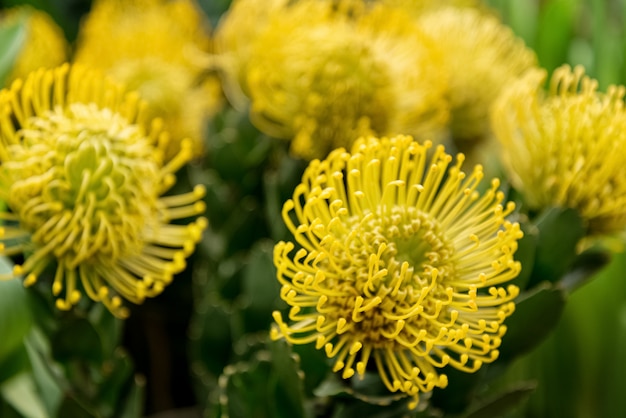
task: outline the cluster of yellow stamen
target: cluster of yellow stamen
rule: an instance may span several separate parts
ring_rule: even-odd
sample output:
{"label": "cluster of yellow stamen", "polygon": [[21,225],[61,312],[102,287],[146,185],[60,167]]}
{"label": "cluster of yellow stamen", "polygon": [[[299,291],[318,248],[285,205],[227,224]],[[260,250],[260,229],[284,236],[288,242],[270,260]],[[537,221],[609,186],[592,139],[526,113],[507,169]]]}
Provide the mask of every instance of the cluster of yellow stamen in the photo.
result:
{"label": "cluster of yellow stamen", "polygon": [[583,67],[577,67],[573,70],[567,65],[554,70],[547,92],[543,88],[548,74],[543,70],[535,70],[507,88],[494,106],[492,118],[493,130],[502,145],[504,162],[513,183],[524,195],[526,202],[533,208],[538,209],[554,205],[575,208],[586,221],[590,234],[618,233],[626,226],[626,158],[623,153],[626,148],[626,112],[624,108],[624,98],[626,90],[623,86],[610,86],[605,94],[598,91],[598,83],[584,74]]}
{"label": "cluster of yellow stamen", "polygon": [[121,297],[137,304],[160,293],[176,274],[185,268],[185,259],[192,253],[206,226],[206,220],[201,218],[186,225],[171,225],[169,221],[195,216],[204,212],[204,187],[198,186],[190,193],[161,197],[175,182],[175,172],[192,157],[190,141],[184,141],[177,154],[169,159],[163,156],[170,142],[168,133],[161,130],[161,122],[155,119],[149,127],[143,116],[146,104],[135,94],[124,94],[122,88],[94,72],[75,66],[65,66],[33,73],[23,82],[19,79],[8,89],[0,91],[0,197],[11,211],[1,213],[0,250],[6,255],[24,254],[25,262],[14,267],[13,276],[25,276],[25,286],[34,284],[49,266],[56,264],[52,287],[58,309],[68,310],[81,300],[81,289],[93,300],[102,302],[116,315],[123,317],[128,314]]}
{"label": "cluster of yellow stamen", "polygon": [[507,328],[501,323],[513,312],[518,289],[515,285],[500,286],[518,275],[522,266],[513,257],[522,234],[519,225],[504,219],[514,208],[513,202],[502,206],[504,198],[496,178],[482,195],[477,190],[483,175],[481,166],[476,166],[469,176],[460,170],[464,156],[460,153],[454,166],[442,146],[436,148],[432,157],[428,157],[432,143],[419,144],[406,135],[392,138],[357,140],[350,154],[342,149],[335,150],[324,160],[311,162],[293,196],[283,207],[283,217],[296,242],[280,242],[275,246],[274,257],[282,298],[290,307],[287,323],[279,312],[273,313],[277,326],[271,332],[272,339],[285,338],[293,344],[313,343],[335,361],[333,369],[347,379],[356,374],[363,376],[372,360],[383,382],[390,391],[402,391],[413,397],[411,407],[417,405],[419,393],[447,386],[447,376],[437,370],[448,365],[470,373],[497,358],[499,345]]}

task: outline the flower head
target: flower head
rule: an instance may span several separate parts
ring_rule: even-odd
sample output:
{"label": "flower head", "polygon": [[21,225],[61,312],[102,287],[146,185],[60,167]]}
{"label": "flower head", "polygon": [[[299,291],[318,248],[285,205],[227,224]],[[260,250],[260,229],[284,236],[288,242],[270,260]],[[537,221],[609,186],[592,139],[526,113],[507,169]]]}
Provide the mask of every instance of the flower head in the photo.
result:
{"label": "flower head", "polygon": [[[252,122],[263,131],[273,136],[291,140],[291,150],[295,155],[308,159],[324,157],[333,148],[350,145],[349,139],[368,133],[408,132],[421,137],[440,131],[448,119],[448,107],[445,99],[446,81],[440,70],[441,58],[435,45],[419,30],[410,17],[400,11],[378,7],[357,15],[346,13],[348,9],[337,8],[332,1],[303,0],[274,8],[243,55],[248,61],[238,66],[244,73],[236,77],[244,79],[242,91],[249,95]],[[241,20],[236,13],[250,13],[246,8],[235,8],[224,23],[228,29],[227,19]]]}
{"label": "flower head", "polygon": [[489,132],[489,108],[504,86],[516,79],[528,69],[537,65],[536,54],[524,45],[523,41],[515,36],[511,29],[501,23],[497,17],[469,8],[457,8],[449,7],[438,9],[421,15],[418,21],[421,29],[437,43],[444,53],[444,65],[449,77],[449,97],[451,108],[451,118],[450,125],[452,136],[455,140],[475,142],[486,137]]}
{"label": "flower head", "polygon": [[50,265],[55,268],[52,291],[57,298],[57,308],[67,310],[79,302],[83,290],[93,301],[101,301],[116,315],[123,317],[128,315],[121,298],[137,303],[160,293],[176,274],[185,268],[185,258],[192,253],[207,222],[203,217],[186,225],[171,225],[170,221],[196,215],[204,211],[204,187],[198,186],[191,193],[162,197],[175,181],[174,173],[191,158],[191,144],[187,140],[172,159],[163,156],[169,141],[169,135],[161,130],[158,119],[149,126],[143,115],[144,105],[135,94],[124,94],[118,85],[81,67],[64,65],[55,69],[33,73],[23,82],[19,79],[8,89],[0,91],[0,197],[11,211],[0,213],[0,251],[8,255],[24,253],[25,263],[15,266],[13,274],[25,276],[24,285],[33,285]]}
{"label": "flower head", "polygon": [[12,25],[20,19],[25,19],[25,28],[26,32],[23,45],[11,72],[8,77],[5,84],[9,85],[13,80],[27,76],[30,72],[42,68],[50,68],[60,65],[66,61],[69,46],[61,29],[47,13],[28,6],[20,6],[0,11],[0,25],[5,26]]}
{"label": "flower head", "polygon": [[504,196],[496,178],[483,195],[476,190],[483,176],[481,166],[476,166],[470,176],[461,171],[463,155],[459,153],[455,165],[440,145],[431,158],[427,157],[432,143],[420,144],[405,136],[379,140],[372,138],[357,140],[350,154],[342,149],[335,150],[324,160],[311,162],[293,196],[283,207],[283,218],[297,243],[280,242],[275,246],[274,257],[282,297],[290,307],[287,324],[278,311],[273,314],[278,326],[272,330],[272,338],[284,338],[295,345],[313,343],[335,361],[333,370],[347,379],[357,374],[362,376],[373,362],[388,390],[405,392],[413,397],[415,406],[420,393],[447,386],[447,376],[437,370],[447,364],[469,373],[496,359],[505,327],[502,323],[513,311],[518,289],[515,285],[500,286],[517,276],[522,266],[513,259],[521,233],[519,225],[504,219],[515,208],[512,203],[502,206]]}
{"label": "flower head", "polygon": [[[173,138],[192,138],[194,156],[200,155],[203,150],[204,120],[215,113],[219,106],[220,88],[216,78],[206,76],[202,59],[211,49],[208,26],[201,12],[193,0],[97,0],[82,26],[79,36],[75,61],[104,71],[123,84],[131,91],[137,91],[148,103],[148,117],[161,117]],[[176,153],[176,142],[166,152],[170,156]]]}
{"label": "flower head", "polygon": [[623,154],[626,147],[626,112],[624,108],[624,97],[626,89],[622,86],[611,86],[606,93],[597,92],[598,83],[584,74],[583,67],[576,67],[573,71],[568,65],[555,69],[546,92],[543,88],[547,77],[546,70],[534,70],[505,90],[494,106],[492,117],[493,130],[502,145],[504,163],[516,188],[521,191],[530,207],[538,209],[554,205],[575,208],[588,224],[590,234],[616,233],[626,227],[626,159]]}

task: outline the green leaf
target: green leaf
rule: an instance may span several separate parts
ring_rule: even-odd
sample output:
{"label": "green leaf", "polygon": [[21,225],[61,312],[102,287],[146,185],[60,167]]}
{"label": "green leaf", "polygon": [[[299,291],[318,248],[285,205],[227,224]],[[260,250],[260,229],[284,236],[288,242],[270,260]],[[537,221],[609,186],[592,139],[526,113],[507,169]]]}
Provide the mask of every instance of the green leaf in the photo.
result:
{"label": "green leaf", "polygon": [[571,36],[573,33],[578,20],[580,0],[547,0],[542,3],[540,14],[535,47],[539,60],[540,65],[551,72],[566,61]]}
{"label": "green leaf", "polygon": [[98,403],[97,408],[104,416],[112,416],[114,412],[120,408],[120,402],[124,402],[123,396],[132,382],[131,381],[133,374],[133,364],[131,359],[127,353],[119,347],[115,352],[113,358],[107,361],[102,371],[102,380],[99,386],[99,391],[96,397]]}
{"label": "green leaf", "polygon": [[517,298],[515,311],[505,322],[508,329],[502,340],[500,351],[499,361],[508,361],[519,355],[528,351],[544,340],[557,325],[566,303],[566,294],[561,288],[555,287],[546,282],[544,282],[529,292],[523,293]]}
{"label": "green leaf", "polygon": [[47,418],[51,416],[45,407],[38,393],[33,377],[31,373],[21,373],[0,386],[0,393],[3,399],[13,407],[24,418]]}
{"label": "green leaf", "polygon": [[86,360],[96,365],[101,364],[104,360],[102,344],[98,333],[87,319],[81,318],[75,318],[65,324],[51,339],[52,354],[55,359],[62,363],[69,362],[77,359]]}
{"label": "green leaf", "polygon": [[479,406],[473,409],[465,418],[498,418],[509,412],[526,400],[535,389],[537,385],[536,382],[522,382],[505,391],[500,393],[485,401]]}
{"label": "green leaf", "polygon": [[589,249],[578,256],[575,260],[570,270],[562,277],[561,282],[562,287],[570,293],[582,286],[590,280],[611,261],[611,255],[608,251],[597,249]]}
{"label": "green leaf", "polygon": [[[24,337],[29,331],[32,325],[32,317],[28,302],[28,290],[24,288],[21,279],[17,278],[12,280],[0,281],[0,336],[2,336],[2,344],[0,344],[0,363],[8,355],[12,353],[22,342]],[[11,274],[12,270],[12,264],[6,257],[0,257],[0,274]]]}
{"label": "green leaf", "polygon": [[143,416],[143,403],[145,395],[145,389],[146,383],[144,378],[140,376],[135,376],[129,391],[124,402],[121,413],[117,415],[120,418],[139,418]]}
{"label": "green leaf", "polygon": [[249,256],[249,262],[244,271],[243,278],[243,292],[241,301],[242,303],[246,332],[253,332],[267,330],[272,320],[272,312],[280,307],[280,285],[276,278],[276,271],[273,262],[273,244],[269,241],[259,241],[252,249]]}
{"label": "green leaf", "polygon": [[257,352],[253,358],[245,362],[241,362],[225,367],[224,372],[220,378],[219,397],[223,415],[227,415],[231,418],[304,418],[304,405],[302,381],[299,371],[297,359],[293,356],[284,342],[277,342],[270,345],[271,351],[264,350]]}
{"label": "green leaf", "polygon": [[303,376],[299,369],[298,358],[294,356],[289,346],[286,342],[281,340],[270,343],[272,370],[272,378],[270,381],[273,386],[274,400],[275,402],[273,407],[276,409],[276,416],[297,418],[304,416],[304,408],[303,410],[304,399]]}
{"label": "green leaf", "polygon": [[32,366],[32,372],[35,384],[44,404],[46,410],[50,416],[56,416],[56,412],[61,404],[64,390],[69,390],[69,385],[64,378],[58,365],[51,359],[49,345],[43,334],[35,327],[33,327],[25,340],[25,344],[29,359]]}
{"label": "green leaf", "polygon": [[0,20],[0,88],[5,84],[7,78],[11,72],[18,56],[26,39],[27,31],[27,19],[24,14],[20,19],[17,19],[9,25],[4,25]]}
{"label": "green leaf", "polygon": [[556,282],[563,276],[576,258],[577,252],[576,248],[579,240],[585,236],[585,230],[582,219],[575,210],[567,208],[560,208],[554,207],[543,212],[537,220],[535,224],[538,230],[538,239],[534,266],[529,285],[531,287],[543,281]]}
{"label": "green leaf", "polygon": [[31,367],[27,352],[24,345],[20,345],[19,347],[3,359],[0,363],[0,384],[5,381],[18,374],[24,372],[29,371]]}

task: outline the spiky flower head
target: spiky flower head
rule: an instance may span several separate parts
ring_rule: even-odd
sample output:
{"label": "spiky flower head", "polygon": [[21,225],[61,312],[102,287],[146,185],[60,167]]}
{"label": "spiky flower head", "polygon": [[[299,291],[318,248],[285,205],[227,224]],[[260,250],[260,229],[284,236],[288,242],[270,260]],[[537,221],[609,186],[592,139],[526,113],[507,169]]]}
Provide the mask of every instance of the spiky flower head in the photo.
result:
{"label": "spiky flower head", "polygon": [[[417,27],[409,16],[399,11],[377,6],[358,16],[346,13],[347,9],[338,8],[333,1],[302,0],[275,8],[244,54],[248,62],[237,67],[245,71],[237,77],[244,80],[242,90],[249,96],[252,122],[263,131],[273,136],[291,140],[291,151],[297,156],[307,159],[320,158],[336,147],[349,146],[350,139],[366,133],[406,132],[421,136],[432,135],[447,123],[446,78],[440,71],[441,58],[436,47]],[[241,20],[236,13],[250,13],[246,8],[235,8],[228,19]]]}
{"label": "spiky flower head", "polygon": [[483,363],[495,360],[506,328],[502,321],[513,312],[518,289],[515,285],[501,286],[517,276],[522,266],[513,257],[521,234],[519,225],[504,219],[515,208],[513,203],[503,204],[504,197],[495,178],[485,193],[477,192],[483,173],[479,165],[467,176],[461,169],[464,158],[459,153],[455,164],[440,145],[429,158],[431,142],[421,144],[406,136],[359,139],[349,153],[342,149],[335,150],[324,160],[311,162],[293,196],[283,207],[283,218],[296,242],[280,242],[275,246],[274,259],[282,297],[290,307],[287,322],[278,311],[273,314],[277,325],[271,332],[272,338],[284,338],[292,344],[313,344],[335,362],[333,369],[347,379],[356,374],[361,376],[373,366],[390,392],[402,391],[413,397],[412,407],[417,404],[419,393],[447,386],[447,376],[438,369],[447,365],[469,372],[477,371]]}
{"label": "spiky flower head", "polygon": [[528,69],[537,66],[536,54],[525,46],[523,41],[515,36],[512,30],[499,21],[497,17],[469,8],[457,8],[449,7],[438,9],[421,15],[418,21],[422,30],[436,42],[444,53],[444,66],[449,76],[449,97],[451,109],[450,127],[452,136],[455,140],[476,142],[486,137],[489,132],[489,109],[503,87],[519,77]]}
{"label": "spiky flower head", "polygon": [[80,67],[64,65],[55,69],[33,73],[23,82],[18,79],[10,88],[0,91],[0,199],[6,203],[10,211],[0,213],[0,248],[5,255],[24,254],[25,262],[14,267],[13,276],[24,276],[25,286],[33,285],[50,267],[54,267],[52,289],[58,309],[67,310],[80,301],[82,291],[92,299],[103,303],[117,316],[124,317],[129,312],[122,305],[122,297],[136,304],[160,293],[176,274],[185,268],[185,259],[192,253],[206,223],[205,218],[183,225],[172,225],[170,221],[197,215],[204,211],[204,187],[198,185],[191,193],[162,197],[175,181],[174,173],[192,157],[190,141],[183,141],[178,153],[170,159],[164,156],[170,136],[160,129],[160,120],[149,123],[144,117],[144,105],[135,94],[123,94],[122,88],[99,74]]}
{"label": "spiky flower head", "polygon": [[504,164],[515,187],[523,193],[526,202],[531,208],[539,209],[554,205],[573,208],[587,221],[590,234],[608,234],[620,232],[626,225],[626,118],[624,107],[624,97],[626,89],[622,86],[610,86],[606,93],[598,92],[598,82],[585,75],[584,69],[579,66],[573,70],[568,66],[563,66],[554,71],[546,92],[544,88],[547,77],[546,70],[534,70],[505,90],[494,106],[492,117],[493,130],[502,145]]}
{"label": "spiky flower head", "polygon": [[[104,71],[125,85],[131,91],[138,91],[149,104],[147,111],[150,117],[161,117],[173,138],[192,138],[194,156],[200,156],[203,150],[204,123],[220,106],[220,88],[216,77],[206,76],[203,58],[211,49],[208,24],[200,10],[193,0],[95,0],[91,11],[82,24],[78,40],[75,61]],[[170,156],[175,154],[178,144],[172,142],[172,147],[166,152]]]}
{"label": "spiky flower head", "polygon": [[0,25],[6,27],[17,23],[20,19],[24,19],[25,34],[21,49],[10,73],[5,81],[5,85],[9,85],[14,79],[25,77],[31,72],[41,68],[51,68],[60,65],[66,61],[69,47],[62,30],[47,13],[28,6],[19,6],[0,11]]}

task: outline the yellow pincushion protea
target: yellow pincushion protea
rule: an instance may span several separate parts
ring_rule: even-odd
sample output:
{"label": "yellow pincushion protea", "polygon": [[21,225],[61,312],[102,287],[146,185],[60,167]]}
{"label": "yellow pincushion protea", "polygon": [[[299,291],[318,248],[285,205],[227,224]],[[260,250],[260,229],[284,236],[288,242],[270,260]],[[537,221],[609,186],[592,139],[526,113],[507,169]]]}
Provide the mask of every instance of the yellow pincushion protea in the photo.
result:
{"label": "yellow pincushion protea", "polygon": [[[125,85],[131,91],[138,91],[149,104],[147,111],[150,117],[161,117],[174,138],[192,138],[194,156],[202,155],[203,148],[204,126],[206,118],[214,114],[220,106],[220,89],[217,78],[206,76],[203,59],[211,48],[208,25],[197,5],[191,0],[96,0],[91,11],[83,23],[79,36],[75,61],[104,71]],[[166,153],[171,156],[176,153],[176,143]]]}
{"label": "yellow pincushion protea", "polygon": [[122,297],[136,304],[159,294],[178,272],[185,268],[185,260],[193,251],[206,224],[204,217],[185,225],[169,224],[173,220],[194,216],[204,211],[204,187],[198,185],[191,193],[162,197],[175,181],[174,173],[192,157],[190,141],[183,141],[181,150],[171,158],[163,158],[170,136],[160,129],[160,120],[154,120],[150,127],[144,117],[145,104],[134,93],[124,94],[117,84],[81,67],[65,65],[52,70],[41,70],[13,83],[10,89],[0,91],[0,197],[11,211],[0,213],[0,253],[7,255],[24,254],[25,262],[14,267],[13,275],[25,277],[24,285],[33,285],[49,267],[55,266],[52,288],[58,309],[66,310],[80,302],[82,290],[93,300],[103,302],[116,316],[125,317],[129,312],[122,304]]}
{"label": "yellow pincushion protea", "polygon": [[537,66],[536,55],[506,26],[494,16],[469,8],[454,8],[450,7],[436,10],[422,15],[418,20],[421,29],[434,40],[444,53],[444,66],[449,75],[449,97],[451,108],[451,117],[450,126],[452,135],[455,140],[476,142],[486,137],[489,132],[489,108],[504,86],[518,78],[528,69]]}
{"label": "yellow pincushion protea", "polygon": [[505,90],[494,106],[492,117],[493,130],[502,145],[504,163],[513,183],[523,194],[530,207],[538,209],[554,205],[575,208],[587,222],[591,234],[607,234],[620,232],[626,225],[626,158],[623,153],[626,148],[626,112],[624,108],[624,95],[626,89],[622,86],[611,86],[606,93],[597,92],[598,82],[586,76],[582,67],[577,67],[573,70],[567,65],[554,70],[547,92],[543,89],[547,76],[546,70],[534,70]]}
{"label": "yellow pincushion protea", "polygon": [[324,160],[311,162],[293,196],[283,207],[283,217],[296,242],[280,242],[275,246],[274,259],[282,297],[290,307],[287,323],[279,312],[273,313],[277,326],[271,332],[272,339],[283,338],[294,344],[313,344],[335,362],[333,370],[347,379],[356,374],[363,376],[372,362],[388,390],[404,392],[414,398],[410,407],[417,405],[419,393],[447,386],[447,376],[438,370],[447,365],[469,372],[477,371],[483,363],[495,361],[506,328],[503,322],[513,311],[518,289],[515,285],[501,286],[517,276],[522,266],[513,257],[522,234],[519,225],[504,219],[514,208],[514,203],[503,204],[504,194],[498,190],[499,182],[494,178],[489,189],[481,195],[477,190],[483,175],[481,166],[476,166],[470,176],[461,171],[463,155],[459,153],[455,165],[440,145],[429,158],[431,143],[420,144],[405,135],[379,140],[372,138],[357,140],[350,154],[342,149],[335,150]]}
{"label": "yellow pincushion protea", "polygon": [[350,138],[369,133],[407,132],[420,136],[432,135],[444,126],[448,117],[448,107],[445,99],[446,77],[440,71],[441,58],[435,46],[416,26],[410,17],[399,11],[378,7],[361,16],[346,16],[332,6],[332,2],[313,0],[302,0],[274,12],[265,29],[259,34],[251,48],[246,80],[251,102],[251,120],[263,131],[273,136],[290,139],[293,154],[306,159],[320,158],[336,147],[350,146]]}
{"label": "yellow pincushion protea", "polygon": [[66,61],[69,46],[61,29],[48,14],[28,6],[20,6],[0,11],[0,25],[12,25],[19,19],[25,19],[26,34],[22,48],[5,83],[8,86],[14,79],[25,77],[31,72],[41,68],[51,68],[60,65]]}

